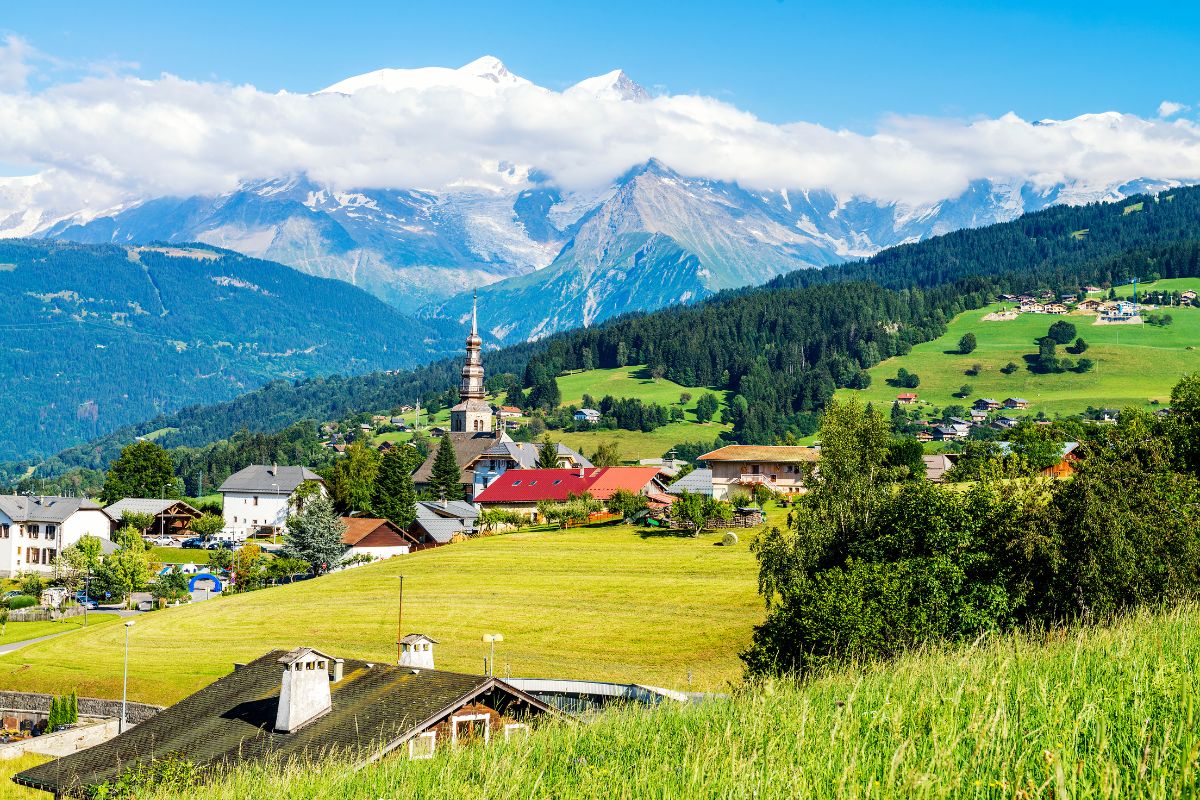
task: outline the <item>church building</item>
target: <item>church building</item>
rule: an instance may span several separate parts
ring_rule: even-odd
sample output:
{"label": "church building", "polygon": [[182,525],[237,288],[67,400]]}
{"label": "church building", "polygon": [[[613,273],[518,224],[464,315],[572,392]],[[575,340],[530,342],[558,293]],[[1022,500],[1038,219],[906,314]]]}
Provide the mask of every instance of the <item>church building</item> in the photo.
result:
{"label": "church building", "polygon": [[[466,360],[461,373],[460,402],[450,410],[450,430],[444,435],[451,441],[462,475],[463,497],[470,501],[508,468],[528,468],[536,465],[537,445],[514,442],[497,419],[486,397],[481,349],[482,342],[477,325],[477,300],[472,309],[470,333],[466,340]],[[427,486],[431,477],[437,449],[436,441],[427,459],[413,474],[414,483],[419,491]],[[568,467],[592,466],[581,454],[558,444],[560,465]]]}

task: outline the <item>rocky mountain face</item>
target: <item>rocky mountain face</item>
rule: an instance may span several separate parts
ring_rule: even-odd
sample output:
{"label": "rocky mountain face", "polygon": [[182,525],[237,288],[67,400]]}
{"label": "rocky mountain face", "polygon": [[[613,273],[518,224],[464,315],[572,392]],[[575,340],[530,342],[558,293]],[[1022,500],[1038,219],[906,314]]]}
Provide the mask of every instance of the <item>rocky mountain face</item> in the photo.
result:
{"label": "rocky mountain face", "polygon": [[[564,192],[534,165],[498,165],[506,188],[463,185],[432,192],[412,187],[336,189],[300,174],[250,182],[219,196],[133,198],[107,208],[70,209],[38,204],[54,174],[0,181],[0,236],[31,236],[89,243],[200,242],[279,262],[314,276],[334,278],[364,289],[404,312],[428,319],[465,320],[471,290],[480,289],[482,321],[495,343],[514,342],[604,320],[614,315],[695,300],[724,289],[761,283],[780,273],[868,256],[884,248],[963,228],[994,224],[1057,203],[1084,203],[1167,186],[1150,182],[1094,187],[975,181],[960,196],[920,206],[783,187],[766,192],[676,171],[652,158],[606,186],[590,191]],[[317,94],[458,92],[486,100],[510,91],[549,93],[512,73],[498,60],[487,56],[460,68],[384,69],[340,81]],[[562,92],[612,103],[649,103],[652,95],[619,70],[582,81]]]}

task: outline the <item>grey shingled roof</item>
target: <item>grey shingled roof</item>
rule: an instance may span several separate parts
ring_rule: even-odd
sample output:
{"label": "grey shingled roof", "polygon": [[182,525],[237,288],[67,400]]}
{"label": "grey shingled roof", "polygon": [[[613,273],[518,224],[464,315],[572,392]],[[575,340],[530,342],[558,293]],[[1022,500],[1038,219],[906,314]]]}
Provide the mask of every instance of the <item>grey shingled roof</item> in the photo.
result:
{"label": "grey shingled roof", "polygon": [[331,710],[289,734],[274,730],[282,673],[279,660],[289,654],[275,649],[109,741],[26,770],[13,778],[19,784],[54,793],[82,794],[84,788],[112,780],[131,765],[174,754],[184,754],[196,767],[217,769],[242,762],[258,762],[268,758],[315,760],[335,749],[352,761],[379,757],[381,747],[402,742],[476,698],[487,698],[491,707],[512,712],[557,713],[535,698],[495,678],[426,669],[418,670],[346,658],[343,679],[331,685]]}
{"label": "grey shingled roof", "polygon": [[218,492],[254,492],[266,494],[280,494],[289,495],[306,480],[322,481],[321,477],[305,467],[294,466],[251,465],[230,476],[219,488]]}
{"label": "grey shingled roof", "polygon": [[668,494],[680,494],[684,491],[694,494],[702,494],[711,496],[713,492],[711,469],[696,469],[673,483],[667,489]]}
{"label": "grey shingled roof", "polygon": [[473,519],[478,518],[479,510],[475,505],[469,502],[461,500],[448,500],[443,503],[442,501],[419,501],[417,510],[419,518],[423,511],[434,517],[448,518]]}
{"label": "grey shingled roof", "polygon": [[[507,457],[519,464],[520,468],[527,469],[536,467],[540,446],[535,443],[510,441],[498,442],[486,450],[482,455],[489,456]],[[558,456],[568,456],[587,469],[594,466],[588,459],[578,452],[561,443],[557,443],[556,448]]]}
{"label": "grey shingled roof", "polygon": [[[466,468],[485,451],[499,441],[498,437],[491,432],[450,432],[443,435],[450,439],[456,456],[456,461],[462,470],[461,484],[470,484],[473,480],[473,471]],[[412,478],[415,484],[427,484],[431,477],[433,465],[440,442],[431,442],[429,455],[419,468],[414,472]]]}
{"label": "grey shingled roof", "polygon": [[40,496],[0,495],[0,510],[14,522],[62,523],[79,510],[105,510],[91,499],[54,496]]}

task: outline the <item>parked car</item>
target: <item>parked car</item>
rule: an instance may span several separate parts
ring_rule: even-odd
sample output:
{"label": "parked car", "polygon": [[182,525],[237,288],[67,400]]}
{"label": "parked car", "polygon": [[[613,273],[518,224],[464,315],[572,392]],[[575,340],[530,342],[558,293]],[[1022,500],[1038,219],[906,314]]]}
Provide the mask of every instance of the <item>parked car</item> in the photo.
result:
{"label": "parked car", "polygon": [[210,550],[225,549],[235,549],[235,544],[229,540],[218,539],[209,542],[206,544],[204,549]]}
{"label": "parked car", "polygon": [[203,537],[193,537],[183,541],[180,546],[185,549],[206,549],[206,543]]}
{"label": "parked car", "polygon": [[0,598],[0,599],[4,600],[8,600],[14,597],[20,596],[24,593],[19,590],[11,590],[4,593]]}
{"label": "parked car", "polygon": [[99,606],[98,602],[79,591],[74,597],[75,602],[82,606],[86,607],[89,610],[93,610],[98,609]]}
{"label": "parked car", "polygon": [[162,535],[164,536],[154,536],[148,537],[144,540],[153,546],[169,547],[178,546],[178,542],[173,537]]}

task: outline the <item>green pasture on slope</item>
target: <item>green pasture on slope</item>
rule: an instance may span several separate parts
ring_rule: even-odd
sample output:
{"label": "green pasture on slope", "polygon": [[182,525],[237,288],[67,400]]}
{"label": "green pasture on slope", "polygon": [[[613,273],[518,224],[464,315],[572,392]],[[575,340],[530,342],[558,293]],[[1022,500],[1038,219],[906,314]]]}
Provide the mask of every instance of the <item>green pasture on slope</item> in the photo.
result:
{"label": "green pasture on slope", "polygon": [[[536,677],[569,677],[647,683],[679,689],[718,690],[742,674],[737,653],[748,645],[752,627],[763,618],[763,606],[756,592],[756,563],[748,547],[752,531],[738,531],[742,542],[732,547],[716,546],[720,532],[693,538],[646,534],[627,525],[520,533],[480,538],[305,581],[139,615],[130,637],[130,697],[144,702],[172,703],[270,649],[312,646],[343,656],[382,661],[395,659],[399,579],[405,574],[404,630],[438,638],[437,663],[442,669],[481,671],[484,633],[500,632],[506,639],[497,652],[497,674]],[[13,690],[49,692],[77,691],[83,696],[120,697],[124,627],[112,625],[32,645],[0,658],[0,686]]]}
{"label": "green pasture on slope", "polygon": [[[873,382],[867,390],[841,390],[839,396],[858,395],[864,400],[889,408],[899,392],[916,391],[921,401],[940,407],[952,404],[969,405],[975,398],[988,397],[1003,401],[1006,397],[1023,397],[1031,403],[1028,415],[1043,411],[1048,415],[1079,413],[1088,407],[1120,408],[1126,406],[1145,406],[1151,401],[1167,402],[1171,389],[1181,376],[1200,369],[1200,308],[1169,308],[1174,323],[1166,327],[1146,325],[1095,325],[1095,315],[1073,314],[1061,317],[1039,314],[1021,314],[1012,321],[983,321],[982,317],[1000,308],[1000,304],[960,314],[949,324],[947,333],[933,341],[916,345],[908,355],[887,359],[869,370]],[[1045,335],[1051,323],[1060,320],[1071,322],[1090,347],[1083,356],[1096,362],[1092,373],[1036,374],[1028,370],[1025,356],[1038,354],[1037,339]],[[910,390],[889,385],[886,380],[894,377],[900,367],[920,376],[920,386]],[[979,347],[967,356],[957,353],[959,339],[968,331],[975,333]],[[965,401],[952,396],[966,383],[974,389]],[[1018,370],[1008,376],[999,370],[1010,362],[1018,364]],[[977,377],[964,374],[975,364],[981,364],[983,370]],[[1059,347],[1059,355],[1074,360],[1080,359]]]}

